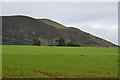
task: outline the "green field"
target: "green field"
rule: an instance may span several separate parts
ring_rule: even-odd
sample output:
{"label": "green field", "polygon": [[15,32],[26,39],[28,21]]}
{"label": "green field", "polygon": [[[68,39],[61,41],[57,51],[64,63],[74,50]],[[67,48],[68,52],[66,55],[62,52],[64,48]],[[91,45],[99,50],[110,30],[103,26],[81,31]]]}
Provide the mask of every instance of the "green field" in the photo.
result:
{"label": "green field", "polygon": [[53,47],[35,46],[15,46],[9,45],[11,46],[5,45],[2,48],[3,52],[2,57],[3,62],[2,69],[3,73],[2,74],[3,78],[7,77],[8,78],[117,78],[118,76],[118,50],[117,48],[93,47]]}

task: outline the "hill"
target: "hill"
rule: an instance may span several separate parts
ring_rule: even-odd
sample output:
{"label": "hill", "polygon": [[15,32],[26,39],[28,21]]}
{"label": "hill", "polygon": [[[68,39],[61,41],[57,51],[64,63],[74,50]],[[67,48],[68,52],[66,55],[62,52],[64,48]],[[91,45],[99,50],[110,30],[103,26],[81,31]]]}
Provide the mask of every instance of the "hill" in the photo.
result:
{"label": "hill", "polygon": [[39,19],[39,21],[41,21],[53,27],[61,29],[64,29],[67,28],[63,25],[55,21],[48,19]]}
{"label": "hill", "polygon": [[76,28],[72,27],[66,27],[63,25],[57,22],[47,19],[35,19],[31,17],[25,16],[21,16],[17,15],[19,16],[2,16],[2,34],[3,44],[7,44],[22,45],[31,45],[33,39],[36,38],[41,41],[41,45],[54,45],[56,44],[55,40],[61,37],[64,38],[66,42],[68,42],[72,40],[73,42],[82,46],[103,46],[110,47],[115,46],[114,44],[110,42],[105,40],[92,35],[82,31]]}

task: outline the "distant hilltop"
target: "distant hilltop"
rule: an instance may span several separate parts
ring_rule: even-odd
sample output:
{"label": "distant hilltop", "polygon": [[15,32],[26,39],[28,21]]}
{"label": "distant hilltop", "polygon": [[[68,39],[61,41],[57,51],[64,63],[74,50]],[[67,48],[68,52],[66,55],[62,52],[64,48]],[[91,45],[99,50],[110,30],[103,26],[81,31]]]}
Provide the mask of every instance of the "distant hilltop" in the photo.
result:
{"label": "distant hilltop", "polygon": [[[30,45],[34,44],[34,41],[37,40],[39,41],[40,45],[45,46],[52,45],[74,45],[86,46],[90,46],[97,47],[95,46],[106,47],[111,47],[116,46],[116,45],[108,41],[95,36],[85,32],[79,29],[72,27],[67,27],[59,23],[49,19],[35,19],[27,16],[23,16],[19,15],[20,16],[1,16],[2,18],[2,35],[3,45]],[[61,40],[61,44],[60,43]]]}

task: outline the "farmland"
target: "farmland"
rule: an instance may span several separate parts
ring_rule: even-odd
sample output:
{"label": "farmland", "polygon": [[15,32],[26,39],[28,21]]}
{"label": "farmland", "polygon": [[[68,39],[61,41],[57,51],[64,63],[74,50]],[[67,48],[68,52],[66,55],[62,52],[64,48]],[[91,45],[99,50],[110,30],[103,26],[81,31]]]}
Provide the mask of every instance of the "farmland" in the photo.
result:
{"label": "farmland", "polygon": [[20,46],[8,45],[4,45],[2,48],[3,53],[2,56],[2,75],[5,79],[6,77],[9,78],[117,78],[118,76],[118,49],[114,47],[72,47],[61,47],[43,46]]}

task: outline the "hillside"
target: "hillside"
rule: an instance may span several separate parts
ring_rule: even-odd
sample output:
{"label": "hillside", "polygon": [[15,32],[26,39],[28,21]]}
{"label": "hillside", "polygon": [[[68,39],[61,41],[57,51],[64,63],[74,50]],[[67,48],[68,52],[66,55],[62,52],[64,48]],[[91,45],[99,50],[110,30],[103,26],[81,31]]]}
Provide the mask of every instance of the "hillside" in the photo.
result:
{"label": "hillside", "polygon": [[66,27],[63,25],[59,23],[49,19],[38,19],[38,20],[43,22],[53,27],[61,29],[65,29]]}
{"label": "hillside", "polygon": [[60,24],[57,22],[47,19],[36,19],[26,16],[2,16],[2,34],[3,44],[7,44],[24,45],[31,45],[32,40],[35,38],[39,39],[41,41],[41,45],[55,45],[55,40],[61,37],[65,39],[66,41],[70,41],[72,38],[72,41],[75,41],[73,42],[82,46],[109,46],[107,47],[116,46],[110,42],[109,42],[105,40],[92,35],[82,31],[76,28],[72,27],[65,27],[64,25]]}

